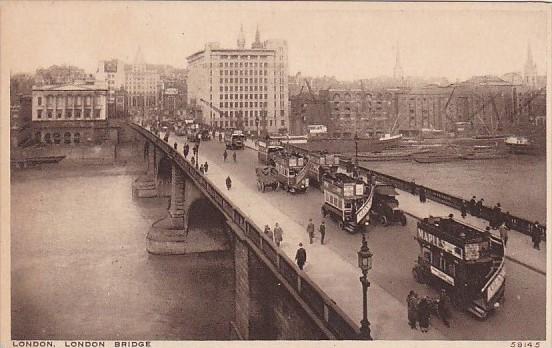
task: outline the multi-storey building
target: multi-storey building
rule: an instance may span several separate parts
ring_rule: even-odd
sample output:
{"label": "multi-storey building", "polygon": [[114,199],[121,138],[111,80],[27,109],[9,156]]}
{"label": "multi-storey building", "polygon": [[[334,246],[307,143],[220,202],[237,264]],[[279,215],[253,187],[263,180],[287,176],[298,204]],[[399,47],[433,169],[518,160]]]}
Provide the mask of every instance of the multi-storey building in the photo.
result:
{"label": "multi-storey building", "polygon": [[33,87],[32,96],[32,127],[36,141],[51,144],[66,144],[95,143],[103,141],[108,137],[107,120],[107,88],[104,83],[97,83],[90,79],[85,81],[77,81],[73,84],[57,85],[49,85],[37,87]]}
{"label": "multi-storey building", "polygon": [[326,101],[329,111],[329,118],[328,131],[332,137],[343,137],[348,138],[357,135],[362,137],[389,133],[396,118],[395,91],[386,89],[371,91],[364,91],[361,89],[328,89],[320,92],[320,97]]}
{"label": "multi-storey building", "polygon": [[285,40],[267,40],[261,43],[258,29],[256,35],[256,39],[251,49],[245,48],[245,41],[242,29],[238,41],[238,49],[221,49],[218,43],[208,43],[203,50],[187,57],[189,71],[188,82],[188,103],[200,105],[202,112],[202,122],[211,126],[219,128],[238,128],[248,131],[255,131],[258,123],[262,129],[268,132],[277,132],[288,128],[288,67],[287,44]]}
{"label": "multi-storey building", "polygon": [[149,115],[158,104],[161,87],[160,73],[152,66],[147,64],[139,47],[133,65],[125,65],[125,80],[124,87],[128,96],[128,107],[131,114],[145,118]]}

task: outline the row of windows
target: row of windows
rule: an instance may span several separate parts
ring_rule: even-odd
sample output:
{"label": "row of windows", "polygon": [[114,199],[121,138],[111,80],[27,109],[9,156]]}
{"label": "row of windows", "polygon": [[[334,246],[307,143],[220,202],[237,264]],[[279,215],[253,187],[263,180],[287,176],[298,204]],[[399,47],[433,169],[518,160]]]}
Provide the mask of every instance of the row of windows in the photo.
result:
{"label": "row of windows", "polygon": [[51,133],[45,133],[43,139],[41,131],[35,134],[35,139],[40,142],[43,142],[49,144],[61,144],[62,142],[65,144],[79,144],[81,136],[79,132],[72,133],[70,132],[65,132],[62,139],[61,134],[57,132]]}
{"label": "row of windows", "polygon": [[226,75],[233,76],[233,75],[237,76],[241,76],[246,75],[244,76],[251,75],[251,76],[258,75],[262,75],[267,76],[267,70],[246,70],[241,69],[239,70],[220,70],[220,75]]}
{"label": "row of windows", "polygon": [[[263,86],[256,86],[258,85],[252,86],[250,87],[246,85],[247,86],[239,86],[239,91],[263,91]],[[231,92],[235,90],[237,93],[238,89],[238,86],[224,86],[224,88],[222,85],[218,87],[221,93],[224,89],[224,91],[229,91]],[[267,91],[267,87],[265,84],[264,89],[264,91]]]}
{"label": "row of windows", "polygon": [[84,114],[84,118],[91,118],[92,114],[95,119],[100,118],[101,114],[101,110],[95,109],[93,113],[91,109],[84,109],[84,113],[79,109],[71,110],[73,109],[66,109],[64,113],[62,110],[56,110],[55,112],[52,110],[47,110],[44,116],[43,110],[37,110],[37,119],[43,119],[43,116],[48,119],[53,119],[55,114],[56,119],[60,119],[64,118],[66,119],[70,119],[74,117],[76,119],[80,119]]}
{"label": "row of windows", "polygon": [[[238,125],[238,121],[229,120],[231,121],[225,120],[227,121],[213,121],[212,124],[216,127],[234,127]],[[244,120],[243,124],[247,127],[256,127],[256,124],[254,120],[248,121],[249,120]],[[276,121],[273,122],[273,120],[269,120],[269,127],[272,127],[277,125]],[[285,127],[285,121],[281,119],[281,127]]]}
{"label": "row of windows", "polygon": [[[255,117],[262,116],[263,111],[255,110],[231,110],[229,111],[225,111],[221,112],[221,117],[226,117],[230,116],[230,118],[233,118],[234,116],[238,117],[242,114],[245,118],[250,117]],[[280,110],[280,116],[284,118],[285,114],[284,110]],[[211,113],[211,117],[213,117],[213,113]],[[276,109],[275,114],[277,111]]]}
{"label": "row of windows", "polygon": [[256,107],[263,107],[267,108],[268,104],[267,102],[220,102],[218,106],[228,108],[237,107],[247,107],[251,108]]}
{"label": "row of windows", "polygon": [[340,209],[342,209],[343,205],[343,200],[339,198],[335,195],[327,191],[325,191],[325,201],[334,206]]}
{"label": "row of windows", "polygon": [[[265,94],[220,94],[219,97],[220,100],[229,99],[267,99],[269,95]],[[274,98],[276,98],[276,95],[274,95]]]}
{"label": "row of windows", "polygon": [[[57,96],[49,95],[44,97],[47,106],[53,106],[55,101],[55,105],[63,105],[61,104],[70,105],[74,103],[78,106],[82,105],[83,101],[85,106],[90,106],[94,99],[96,105],[101,104],[101,96],[97,96],[85,95],[84,96],[78,95],[72,96],[74,95],[67,95],[63,96],[59,95]],[[43,97],[39,96],[37,98],[37,105],[42,107],[43,103]]]}
{"label": "row of windows", "polygon": [[238,68],[246,67],[244,68],[250,67],[257,68],[257,67],[261,68],[262,67],[266,68],[268,67],[268,63],[263,63],[251,62],[253,63],[243,62],[224,62],[224,65],[221,61],[218,66],[221,67],[232,67]]}
{"label": "row of windows", "polygon": [[221,54],[220,59],[245,59],[249,60],[254,59],[265,59],[268,57],[264,55],[222,55]]}
{"label": "row of windows", "polygon": [[[219,82],[220,84],[225,83],[247,83],[252,84],[263,83],[263,79],[261,78],[220,78]],[[264,77],[264,83],[266,84],[268,83],[268,79]]]}

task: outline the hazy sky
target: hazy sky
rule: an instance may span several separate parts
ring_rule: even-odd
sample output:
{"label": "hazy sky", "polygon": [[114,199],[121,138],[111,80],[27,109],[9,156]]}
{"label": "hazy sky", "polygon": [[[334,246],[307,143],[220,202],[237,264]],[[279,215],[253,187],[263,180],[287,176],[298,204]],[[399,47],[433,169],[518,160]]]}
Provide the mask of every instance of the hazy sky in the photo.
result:
{"label": "hazy sky", "polygon": [[269,38],[280,38],[288,41],[290,74],[300,71],[304,75],[333,75],[340,79],[365,78],[391,74],[395,61],[395,44],[400,44],[402,66],[406,75],[429,76],[444,76],[453,80],[479,74],[501,74],[512,71],[521,71],[526,58],[527,46],[529,42],[540,74],[545,74],[545,64],[547,28],[547,12],[542,4],[454,4],[458,9],[453,9],[450,4],[314,3],[162,3],[140,2],[89,2],[74,2],[12,3],[5,6],[2,18],[3,56],[8,59],[11,72],[32,72],[37,68],[63,63],[76,65],[94,73],[99,59],[118,58],[131,62],[140,44],[147,63],[163,63],[185,68],[187,56],[203,48],[206,42],[219,41],[223,47],[234,48],[241,23],[244,27],[248,47],[254,38],[255,27],[259,26],[262,40]]}

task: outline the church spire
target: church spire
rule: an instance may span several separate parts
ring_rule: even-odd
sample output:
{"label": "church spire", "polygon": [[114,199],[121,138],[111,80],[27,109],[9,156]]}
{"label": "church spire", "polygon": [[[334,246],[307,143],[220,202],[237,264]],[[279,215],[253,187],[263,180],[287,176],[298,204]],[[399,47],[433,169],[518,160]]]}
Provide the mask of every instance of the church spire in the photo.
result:
{"label": "church spire", "polygon": [[260,34],[258,24],[257,26],[255,36],[255,41],[253,42],[252,47],[254,49],[262,49],[263,47],[263,46],[260,40]]}
{"label": "church spire", "polygon": [[245,47],[245,37],[243,29],[243,23],[240,28],[240,32],[237,41],[237,45],[239,49],[244,49]]}
{"label": "church spire", "polygon": [[402,67],[400,63],[400,50],[399,45],[397,42],[396,49],[396,60],[393,72],[393,75],[394,79],[398,80],[402,80],[403,78],[403,71]]}
{"label": "church spire", "polygon": [[536,87],[537,83],[537,69],[536,65],[533,60],[531,48],[530,43],[528,43],[527,50],[527,59],[524,68],[524,83],[529,86]]}

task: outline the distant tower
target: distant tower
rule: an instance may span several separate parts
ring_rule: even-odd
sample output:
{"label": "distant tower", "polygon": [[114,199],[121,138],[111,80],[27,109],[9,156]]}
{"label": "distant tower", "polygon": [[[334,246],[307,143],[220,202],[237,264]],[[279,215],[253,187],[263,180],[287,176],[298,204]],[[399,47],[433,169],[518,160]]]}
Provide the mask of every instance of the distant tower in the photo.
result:
{"label": "distant tower", "polygon": [[526,62],[524,68],[524,84],[532,87],[536,87],[537,83],[537,70],[536,65],[533,60],[530,44],[528,44],[527,51],[527,57]]}
{"label": "distant tower", "polygon": [[245,37],[243,29],[243,25],[241,25],[240,32],[237,41],[237,45],[239,49],[244,49],[245,47]]}
{"label": "distant tower", "polygon": [[400,63],[400,51],[398,43],[397,42],[396,51],[396,60],[393,72],[393,76],[395,80],[403,80],[404,76],[403,70]]}
{"label": "distant tower", "polygon": [[264,48],[263,45],[260,40],[260,34],[258,26],[257,25],[255,37],[255,41],[252,44],[252,49],[260,49]]}

